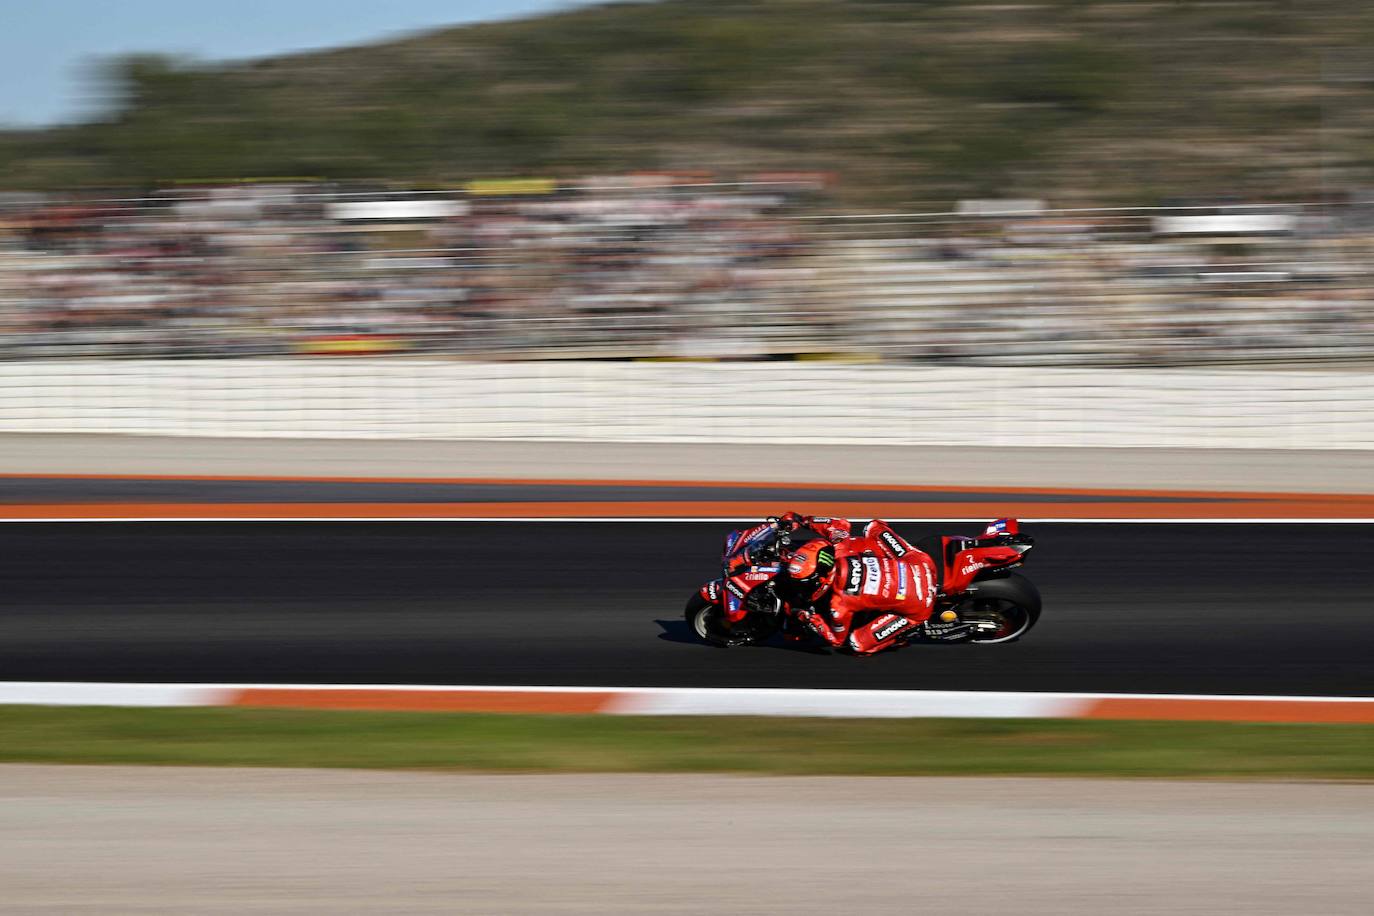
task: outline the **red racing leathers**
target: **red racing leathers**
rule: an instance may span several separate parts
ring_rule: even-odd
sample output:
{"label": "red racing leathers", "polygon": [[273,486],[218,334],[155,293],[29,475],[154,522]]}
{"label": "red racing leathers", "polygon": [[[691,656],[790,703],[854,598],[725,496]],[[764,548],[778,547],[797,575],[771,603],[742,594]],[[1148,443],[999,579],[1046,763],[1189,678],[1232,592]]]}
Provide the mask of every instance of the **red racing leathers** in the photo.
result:
{"label": "red racing leathers", "polygon": [[[836,563],[829,577],[828,606],[823,600],[818,612],[801,612],[798,616],[833,647],[846,646],[858,654],[871,654],[891,646],[931,616],[936,594],[934,560],[902,539],[887,523],[874,519],[863,530],[862,535],[854,536],[849,520],[829,518],[792,518],[822,535],[835,544]],[[877,617],[854,630],[853,621],[856,613],[882,611]]]}

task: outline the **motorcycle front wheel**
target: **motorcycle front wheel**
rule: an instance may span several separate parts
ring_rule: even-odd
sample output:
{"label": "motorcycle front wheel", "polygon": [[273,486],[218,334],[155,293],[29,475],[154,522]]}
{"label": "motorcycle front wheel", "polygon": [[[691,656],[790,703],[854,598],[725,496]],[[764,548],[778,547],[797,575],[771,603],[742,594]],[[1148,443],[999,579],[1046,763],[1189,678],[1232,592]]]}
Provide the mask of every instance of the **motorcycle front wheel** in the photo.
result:
{"label": "motorcycle front wheel", "polygon": [[760,619],[763,615],[751,613],[738,623],[727,628],[721,607],[708,601],[698,593],[694,593],[685,608],[684,617],[696,636],[709,644],[720,647],[735,647],[762,642],[778,630],[780,624],[772,617]]}

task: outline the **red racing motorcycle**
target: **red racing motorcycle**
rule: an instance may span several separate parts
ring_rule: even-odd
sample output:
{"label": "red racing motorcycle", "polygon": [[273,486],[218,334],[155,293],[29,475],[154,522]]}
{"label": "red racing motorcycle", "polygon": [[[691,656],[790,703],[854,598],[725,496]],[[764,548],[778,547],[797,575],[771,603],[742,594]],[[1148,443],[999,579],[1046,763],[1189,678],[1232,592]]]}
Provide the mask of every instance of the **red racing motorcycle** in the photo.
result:
{"label": "red racing motorcycle", "polygon": [[[914,546],[933,558],[938,591],[930,621],[913,629],[904,642],[963,642],[989,644],[1012,642],[1027,634],[1041,616],[1041,596],[1032,582],[1013,570],[1021,567],[1035,539],[1021,533],[1016,519],[997,519],[977,537],[935,535],[916,542]],[[783,554],[822,534],[806,527],[788,529],[772,519],[763,524],[730,532],[723,543],[721,576],[706,583],[688,601],[684,616],[696,635],[709,644],[726,648],[757,644],[796,624],[790,612],[802,609],[789,603]],[[952,611],[954,624],[940,622]],[[868,621],[854,620],[855,629]]]}

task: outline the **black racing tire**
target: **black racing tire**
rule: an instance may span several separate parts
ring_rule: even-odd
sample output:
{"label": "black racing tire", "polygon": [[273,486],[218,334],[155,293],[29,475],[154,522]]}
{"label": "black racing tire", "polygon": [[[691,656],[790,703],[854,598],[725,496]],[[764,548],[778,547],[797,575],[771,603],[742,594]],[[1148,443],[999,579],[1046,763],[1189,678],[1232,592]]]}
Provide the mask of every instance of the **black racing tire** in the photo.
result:
{"label": "black racing tire", "polygon": [[757,613],[750,614],[744,627],[737,626],[732,632],[723,626],[723,612],[720,606],[708,601],[698,591],[689,600],[684,611],[684,617],[696,636],[711,645],[724,648],[736,647],[761,642],[772,636],[781,626],[780,620]]}
{"label": "black racing tire", "polygon": [[1031,581],[1015,572],[1004,577],[978,580],[968,594],[959,604],[958,611],[964,618],[992,617],[1003,620],[1005,625],[994,634],[970,637],[970,642],[987,645],[1013,642],[1019,639],[1033,628],[1041,616],[1042,600],[1037,588]]}
{"label": "black racing tire", "polygon": [[698,592],[693,594],[685,608],[684,617],[696,636],[709,644],[720,647],[729,647],[739,644],[733,640],[721,625],[722,609],[717,605],[709,601]]}

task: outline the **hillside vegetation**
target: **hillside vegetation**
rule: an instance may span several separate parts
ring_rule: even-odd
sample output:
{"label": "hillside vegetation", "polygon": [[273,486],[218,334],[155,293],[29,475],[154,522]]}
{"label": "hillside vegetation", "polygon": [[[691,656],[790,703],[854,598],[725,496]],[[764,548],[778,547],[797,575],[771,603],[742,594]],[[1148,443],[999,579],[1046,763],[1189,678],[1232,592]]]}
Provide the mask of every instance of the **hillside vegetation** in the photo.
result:
{"label": "hillside vegetation", "polygon": [[1355,0],[1220,2],[1092,2],[991,3],[956,0],[667,0],[583,8],[544,17],[443,30],[375,45],[227,65],[142,56],[109,63],[110,110],[98,120],[49,130],[0,134],[0,184],[12,188],[291,176],[444,184],[482,176],[528,174],[568,177],[632,169],[690,169],[737,175],[755,170],[825,170],[839,176],[839,197],[852,204],[925,205],[978,194],[1046,197],[1060,204],[1152,202],[1174,196],[1314,196],[1360,186],[1373,155],[1374,58],[1349,49],[1374,48],[1374,5]]}

